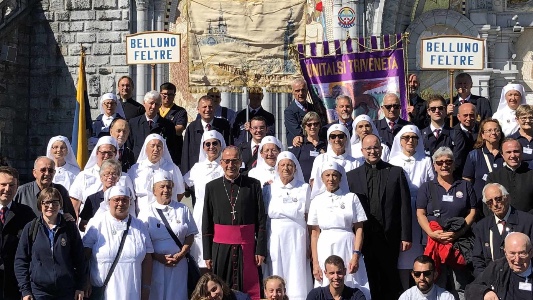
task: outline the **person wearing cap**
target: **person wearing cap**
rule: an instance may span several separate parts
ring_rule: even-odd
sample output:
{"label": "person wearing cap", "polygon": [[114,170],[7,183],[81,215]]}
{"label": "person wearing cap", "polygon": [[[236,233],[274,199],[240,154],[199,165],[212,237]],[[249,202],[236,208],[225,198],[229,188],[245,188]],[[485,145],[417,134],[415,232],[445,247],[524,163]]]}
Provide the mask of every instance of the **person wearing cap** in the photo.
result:
{"label": "person wearing cap", "polygon": [[519,130],[519,125],[516,118],[516,109],[521,105],[526,104],[526,95],[524,87],[520,84],[507,84],[502,90],[497,110],[491,118],[495,119],[499,121],[503,131],[503,135],[507,137]]}
{"label": "person wearing cap", "polygon": [[[138,218],[146,224],[154,248],[152,277],[150,293],[150,299],[171,300],[169,299],[187,300],[187,276],[188,268],[186,256],[190,249],[198,230],[191,212],[186,205],[173,200],[173,174],[161,169],[154,172],[152,181],[153,185],[152,194],[155,200],[148,208],[140,212]],[[176,236],[182,245],[177,245],[169,230]]]}
{"label": "person wearing cap", "polygon": [[324,263],[329,256],[335,254],[342,258],[347,264],[347,274],[345,278],[345,284],[350,287],[360,289],[365,295],[370,300],[370,290],[364,258],[362,254],[363,230],[363,222],[368,219],[357,195],[349,191],[346,173],[343,167],[333,161],[327,161],[321,167],[321,177],[317,179],[315,184],[318,188],[317,194],[311,202],[309,209],[309,214],[307,223],[311,229],[311,245],[313,272],[315,280],[315,287],[324,287],[329,285],[329,279],[323,275],[325,270]]}
{"label": "person wearing cap", "polygon": [[[373,134],[377,136],[381,139],[378,130],[370,117],[366,115],[360,115],[355,118],[353,125],[353,132],[352,136],[350,140],[351,154],[355,159],[363,159],[363,154],[361,148],[361,142],[364,137],[369,134]],[[390,153],[390,148],[385,144],[381,142],[382,149],[381,160],[388,161]]]}
{"label": "person wearing cap", "polygon": [[275,176],[275,166],[277,157],[282,149],[282,145],[280,141],[275,137],[271,136],[267,136],[262,139],[258,149],[259,154],[257,160],[257,165],[248,172],[248,176],[259,180],[262,186],[273,181]]}
{"label": "person wearing cap", "polygon": [[104,194],[104,201],[109,205],[109,210],[95,216],[89,221],[83,240],[83,245],[85,249],[85,255],[90,261],[90,281],[87,293],[90,298],[91,293],[101,289],[117,254],[123,235],[125,235],[125,241],[116,266],[104,291],[104,299],[139,299],[148,300],[151,288],[152,270],[152,255],[154,248],[148,231],[144,223],[129,213],[130,202],[132,195],[129,187],[118,185],[110,188]]}
{"label": "person wearing cap", "polygon": [[199,232],[194,238],[194,243],[191,247],[190,253],[196,260],[200,268],[206,268],[205,262],[203,258],[203,253],[202,234],[201,230],[202,226],[202,218],[204,206],[205,187],[207,183],[224,175],[224,171],[220,164],[222,149],[227,148],[223,136],[215,130],[203,132],[201,141],[202,145],[199,155],[199,160],[188,173],[183,176],[186,187],[194,187],[195,194],[197,198],[193,210],[193,217]]}
{"label": "person wearing cap", "polygon": [[364,154],[365,162],[359,167],[346,173],[349,186],[349,191],[356,194],[360,200],[368,219],[363,225],[364,233],[362,252],[365,257],[372,299],[396,299],[401,293],[401,284],[397,270],[399,252],[410,250],[412,239],[412,225],[411,200],[408,183],[403,169],[385,162],[381,158],[382,147],[379,137],[370,133],[361,140],[361,150]]}
{"label": "person wearing cap", "polygon": [[[114,159],[116,156],[118,145],[116,139],[110,136],[104,136],[99,139],[88,160],[83,171],[80,172],[76,177],[69,190],[69,195],[77,215],[81,212],[87,197],[97,192],[102,189],[102,183],[100,179],[100,168],[104,160],[109,159]],[[133,182],[127,174],[123,173],[119,179],[119,184],[129,187],[133,192]],[[135,207],[134,200],[131,204]]]}
{"label": "person wearing cap", "polygon": [[80,169],[69,140],[63,136],[55,136],[50,139],[47,148],[46,156],[54,161],[55,165],[55,172],[53,180],[53,183],[60,184],[68,190],[75,178],[80,173]]}
{"label": "person wearing cap", "polygon": [[21,234],[14,262],[15,272],[23,300],[38,299],[83,300],[86,275],[86,261],[83,257],[83,244],[75,223],[66,220],[60,212],[63,206],[63,199],[59,191],[51,186],[42,190],[37,199],[37,206],[41,213],[37,219],[27,224]]}
{"label": "person wearing cap", "polygon": [[125,115],[123,110],[122,105],[119,105],[116,95],[112,93],[106,93],[100,97],[99,105],[100,113],[92,123],[92,137],[99,138],[106,135],[109,135],[109,128],[112,121],[117,118],[125,119]]}
{"label": "person wearing cap", "polygon": [[173,162],[168,149],[167,149],[164,138],[157,134],[149,134],[146,138],[136,164],[131,167],[128,173],[134,184],[136,198],[139,211],[146,209],[152,200],[151,193],[152,177],[155,171],[160,170],[165,170],[173,175],[174,189],[175,193],[171,199],[178,201],[182,199],[185,189],[183,178],[179,168]]}
{"label": "person wearing cap", "polygon": [[263,187],[263,198],[270,223],[268,231],[268,243],[267,274],[276,275],[282,277],[289,283],[286,287],[286,294],[290,299],[299,300],[304,300],[312,287],[309,256],[308,258],[309,240],[306,223],[310,202],[310,186],[304,182],[303,174],[299,162],[291,152],[283,151],[277,157],[275,168],[275,177],[272,184]]}
{"label": "person wearing cap", "polygon": [[[389,164],[403,168],[408,181],[411,199],[411,212],[414,217],[416,214],[416,197],[420,186],[427,181],[434,179],[434,172],[432,166],[431,158],[425,156],[423,145],[420,141],[421,134],[418,128],[414,125],[405,125],[397,134],[392,145]],[[407,290],[410,286],[409,282],[410,272],[413,266],[413,260],[417,257],[423,254],[423,247],[421,241],[422,232],[416,218],[412,218],[412,247],[408,250],[400,253],[398,261],[398,267],[403,290]]]}

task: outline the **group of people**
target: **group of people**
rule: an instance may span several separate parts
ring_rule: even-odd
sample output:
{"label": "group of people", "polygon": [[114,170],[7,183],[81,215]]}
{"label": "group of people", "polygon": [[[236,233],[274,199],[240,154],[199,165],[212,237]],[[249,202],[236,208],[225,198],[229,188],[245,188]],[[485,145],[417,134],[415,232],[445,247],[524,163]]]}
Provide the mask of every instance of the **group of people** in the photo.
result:
{"label": "group of people", "polygon": [[[293,100],[285,110],[285,125],[289,147],[285,148],[275,136],[275,117],[261,107],[262,90],[251,90],[249,107],[237,113],[220,105],[220,93],[214,89],[197,101],[198,116],[187,125],[187,111],[173,103],[177,88],[169,82],[146,94],[141,104],[132,99],[133,81],[127,75],[118,81],[118,94],[103,94],[99,103],[102,113],[92,124],[91,156],[81,171],[67,137],[52,137],[43,156],[36,158],[33,170],[34,181],[19,185],[17,170],[0,166],[0,222],[1,238],[0,299],[203,299],[413,299],[531,299],[531,236],[533,232],[533,172],[528,164],[533,158],[533,107],[526,105],[524,87],[512,83],[504,87],[498,110],[493,114],[488,99],[470,94],[472,79],[465,72],[456,77],[457,96],[450,105],[442,96],[434,95],[425,101],[417,94],[418,82],[415,74],[409,77],[410,95],[407,120],[402,119],[400,98],[394,93],[385,94],[381,106],[384,118],[376,121],[365,115],[353,116],[354,101],[346,94],[336,97],[336,122],[324,125],[324,117],[307,98],[307,83],[301,78],[292,82]],[[194,289],[186,284],[197,267],[202,275]],[[193,199],[192,210],[179,201],[188,195]]]}

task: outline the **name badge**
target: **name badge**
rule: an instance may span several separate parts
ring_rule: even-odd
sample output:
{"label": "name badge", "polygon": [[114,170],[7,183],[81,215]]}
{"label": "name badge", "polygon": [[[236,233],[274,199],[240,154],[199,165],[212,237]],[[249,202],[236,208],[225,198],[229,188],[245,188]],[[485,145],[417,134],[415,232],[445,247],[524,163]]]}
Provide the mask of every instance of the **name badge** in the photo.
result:
{"label": "name badge", "polygon": [[453,202],[453,199],[454,197],[450,195],[443,195],[442,201],[447,202]]}
{"label": "name badge", "polygon": [[493,166],[495,168],[499,167],[498,166],[498,164],[494,163]]}
{"label": "name badge", "polygon": [[533,149],[528,147],[524,147],[526,148],[523,148],[523,153],[528,154],[533,154]]}
{"label": "name badge", "polygon": [[522,290],[528,291],[532,291],[532,284],[530,283],[523,282],[519,282],[519,289]]}
{"label": "name badge", "polygon": [[484,174],[482,178],[485,182],[486,181],[488,176],[488,174]]}
{"label": "name badge", "polygon": [[310,152],[310,156],[313,157],[315,157],[319,155],[319,152],[317,151],[311,150]]}

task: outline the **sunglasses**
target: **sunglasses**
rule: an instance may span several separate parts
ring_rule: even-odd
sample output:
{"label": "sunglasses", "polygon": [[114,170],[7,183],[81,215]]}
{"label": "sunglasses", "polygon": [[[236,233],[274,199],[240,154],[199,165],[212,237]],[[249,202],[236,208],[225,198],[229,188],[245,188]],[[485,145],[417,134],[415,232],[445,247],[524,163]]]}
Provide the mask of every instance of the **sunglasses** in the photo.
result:
{"label": "sunglasses", "polygon": [[438,106],[434,107],[429,107],[428,109],[433,113],[437,111],[437,110],[442,111],[444,111],[445,107],[446,106]]}
{"label": "sunglasses", "polygon": [[310,122],[305,124],[307,125],[305,126],[310,127],[319,127],[320,125],[320,123],[318,122]]}
{"label": "sunglasses", "polygon": [[412,271],[413,275],[417,278],[421,276],[419,275],[423,275],[425,277],[429,277],[433,272],[433,270],[428,270],[426,271]]}
{"label": "sunglasses", "polygon": [[236,164],[240,163],[240,160],[238,159],[221,159],[221,163],[222,162],[226,164]]}
{"label": "sunglasses", "polygon": [[443,166],[444,164],[448,165],[452,165],[453,164],[453,160],[443,160],[439,161],[435,161],[435,164],[438,166]]}
{"label": "sunglasses", "polygon": [[212,146],[215,147],[219,145],[219,142],[218,141],[215,141],[211,142],[206,142],[205,141],[204,146],[208,148]]}
{"label": "sunglasses", "polygon": [[334,140],[337,138],[341,140],[345,138],[347,136],[343,133],[339,134],[331,134],[329,135],[329,139]]}
{"label": "sunglasses", "polygon": [[406,141],[413,140],[418,140],[419,138],[419,137],[415,135],[411,136],[407,135],[408,136],[402,136],[399,138]]}
{"label": "sunglasses", "polygon": [[499,197],[495,197],[492,199],[487,199],[485,203],[486,203],[487,206],[491,206],[495,203],[501,203],[507,198],[504,196],[497,196]]}
{"label": "sunglasses", "polygon": [[44,173],[48,172],[49,173],[53,173],[51,174],[55,173],[55,169],[53,168],[48,168],[42,167],[44,168],[40,168],[39,171],[44,174]]}
{"label": "sunglasses", "polygon": [[401,107],[402,106],[398,104],[395,104],[391,105],[383,105],[381,106],[387,109],[387,110],[391,110],[392,108],[395,109],[400,109]]}

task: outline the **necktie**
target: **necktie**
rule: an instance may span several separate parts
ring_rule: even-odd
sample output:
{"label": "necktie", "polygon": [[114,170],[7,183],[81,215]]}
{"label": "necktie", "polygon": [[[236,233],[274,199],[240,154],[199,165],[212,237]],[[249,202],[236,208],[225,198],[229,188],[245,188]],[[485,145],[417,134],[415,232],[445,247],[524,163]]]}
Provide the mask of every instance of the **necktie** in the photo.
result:
{"label": "necktie", "polygon": [[5,206],[3,206],[1,210],[0,208],[0,221],[3,225],[5,222],[5,218],[7,210],[7,207]]}
{"label": "necktie", "polygon": [[154,124],[153,120],[148,120],[149,125],[149,129],[152,130],[153,128],[153,122]]}
{"label": "necktie", "polygon": [[207,125],[206,123],[206,130],[209,131],[210,131],[212,126],[210,126],[212,125],[208,123]]}
{"label": "necktie", "polygon": [[123,152],[123,148],[121,148],[120,147],[119,151],[118,155],[119,154],[118,158],[119,162],[122,158]]}
{"label": "necktie", "polygon": [[391,121],[388,123],[391,131],[393,131],[393,130],[395,123],[396,122]]}
{"label": "necktie", "polygon": [[437,140],[439,138],[441,131],[441,129],[435,129],[434,134]]}
{"label": "necktie", "polygon": [[460,99],[459,103],[460,101],[460,105],[465,104],[463,103],[468,103],[468,101],[463,99]]}
{"label": "necktie", "polygon": [[502,233],[505,232],[506,222],[505,220],[500,220],[499,219],[498,224],[502,224],[502,227],[503,225],[501,232],[500,230],[500,234],[504,234]]}
{"label": "necktie", "polygon": [[252,158],[256,157],[255,158],[255,159],[253,163],[252,162],[252,167],[255,167],[257,163],[257,157],[258,147],[260,146],[256,145],[255,144],[252,154]]}

